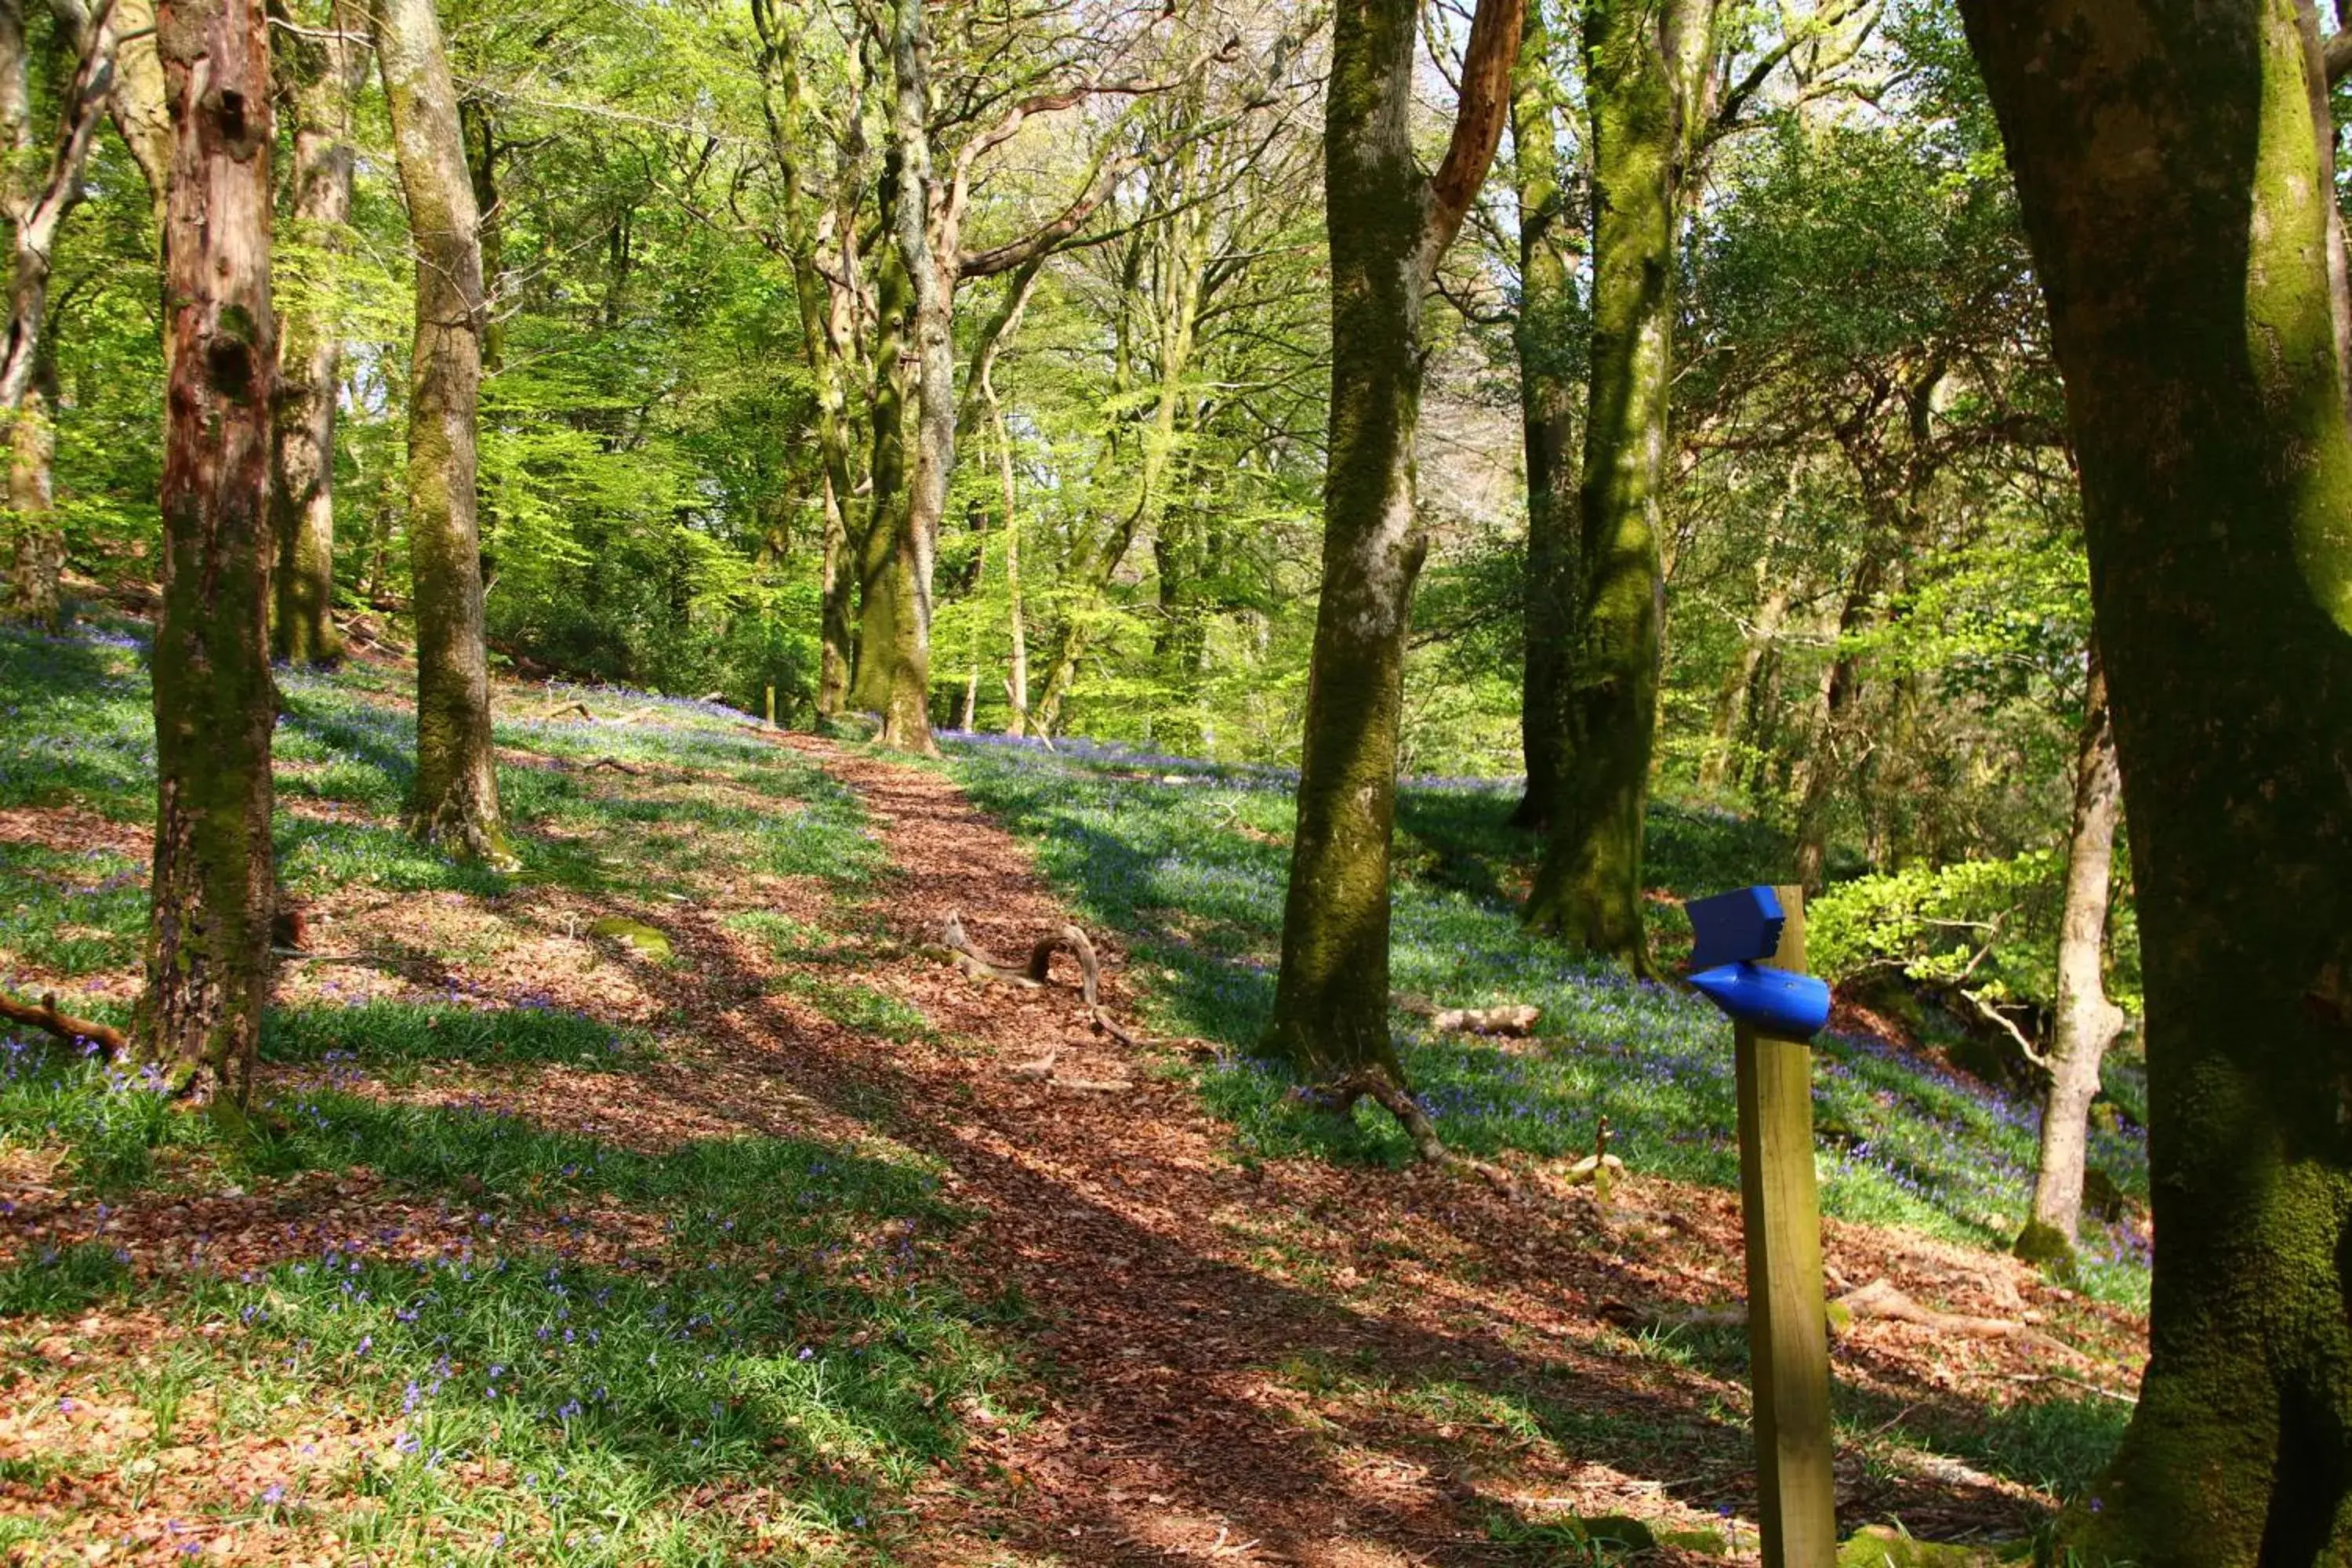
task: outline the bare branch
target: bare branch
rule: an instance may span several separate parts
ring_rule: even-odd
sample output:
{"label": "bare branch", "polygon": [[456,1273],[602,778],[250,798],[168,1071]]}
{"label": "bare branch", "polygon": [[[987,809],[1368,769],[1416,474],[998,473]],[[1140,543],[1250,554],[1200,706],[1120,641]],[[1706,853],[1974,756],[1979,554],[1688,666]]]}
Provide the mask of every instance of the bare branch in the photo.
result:
{"label": "bare branch", "polygon": [[1498,148],[1511,102],[1514,69],[1518,53],[1526,0],[1479,0],[1465,51],[1456,115],[1446,155],[1430,183],[1430,208],[1423,236],[1421,259],[1424,276],[1434,276],[1436,264],[1464,221]]}

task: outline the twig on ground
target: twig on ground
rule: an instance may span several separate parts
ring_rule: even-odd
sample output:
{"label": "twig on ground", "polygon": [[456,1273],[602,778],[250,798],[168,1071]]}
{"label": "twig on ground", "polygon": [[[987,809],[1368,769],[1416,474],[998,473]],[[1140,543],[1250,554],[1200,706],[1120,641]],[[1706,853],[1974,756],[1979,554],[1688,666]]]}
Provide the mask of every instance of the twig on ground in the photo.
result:
{"label": "twig on ground", "polygon": [[2059,1372],[2031,1373],[2010,1373],[2002,1374],[2007,1381],[2029,1384],[2053,1382],[2072,1385],[2112,1400],[2129,1405],[2137,1405],[2137,1396],[2102,1386],[2087,1380]]}
{"label": "twig on ground", "polygon": [[128,1038],[112,1026],[60,1012],[55,993],[47,993],[37,1005],[23,1003],[0,993],[0,1018],[42,1029],[71,1045],[86,1042],[96,1046],[110,1058],[128,1050]]}

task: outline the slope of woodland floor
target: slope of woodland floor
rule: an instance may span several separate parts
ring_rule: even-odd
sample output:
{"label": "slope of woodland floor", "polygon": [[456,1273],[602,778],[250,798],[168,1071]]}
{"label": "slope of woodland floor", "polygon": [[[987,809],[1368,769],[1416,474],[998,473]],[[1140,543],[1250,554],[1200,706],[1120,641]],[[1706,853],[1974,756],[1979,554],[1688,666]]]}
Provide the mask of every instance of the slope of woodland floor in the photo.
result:
{"label": "slope of woodland floor", "polygon": [[[1145,1563],[1460,1564],[1753,1557],[1755,1498],[1742,1331],[1717,1311],[1742,1293],[1737,1194],[1633,1171],[1602,1202],[1556,1179],[1565,1161],[1516,1160],[1516,1197],[1457,1173],[1246,1155],[1203,1102],[1184,1042],[1129,1047],[1095,1026],[1064,957],[1043,989],[972,982],[936,945],[952,910],[981,949],[1009,959],[1072,917],[1017,841],[937,769],[755,727],[718,707],[501,686],[499,743],[524,872],[509,879],[444,867],[399,838],[405,671],[383,660],[285,681],[279,850],[311,958],[283,964],[256,1126],[235,1136],[32,1036],[0,1055],[0,1549],[21,1562]],[[1831,1289],[1885,1279],[1923,1304],[2037,1332],[1982,1339],[1907,1321],[1860,1320],[1838,1334],[1841,1521],[1960,1541],[2030,1534],[2118,1425],[2145,1347],[2137,1314],[2058,1289],[2003,1256],[1914,1232],[1830,1222]],[[117,1018],[134,994],[147,848],[136,650],[104,638],[12,641],[4,675],[18,735],[0,754],[0,979],[16,995],[52,989]],[[1139,1016],[1120,931],[1094,929],[1113,1019]]]}

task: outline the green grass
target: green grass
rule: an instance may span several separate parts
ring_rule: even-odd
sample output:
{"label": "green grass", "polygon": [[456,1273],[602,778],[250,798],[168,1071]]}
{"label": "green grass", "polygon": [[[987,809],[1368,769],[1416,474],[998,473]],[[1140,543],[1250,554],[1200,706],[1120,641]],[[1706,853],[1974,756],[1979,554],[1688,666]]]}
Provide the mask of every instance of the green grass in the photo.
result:
{"label": "green grass", "polygon": [[63,1249],[45,1248],[31,1252],[13,1265],[0,1270],[0,1320],[32,1315],[60,1317],[79,1311],[99,1301],[125,1294],[129,1281],[128,1268],[114,1248],[97,1242],[83,1242]]}
{"label": "green grass", "polygon": [[[155,1449],[202,1436],[174,1429],[190,1388],[215,1390],[220,1421],[239,1431],[292,1432],[331,1405],[381,1434],[365,1462],[253,1502],[333,1520],[346,1550],[395,1562],[441,1562],[451,1549],[590,1565],[734,1562],[765,1531],[808,1561],[875,1561],[905,1523],[910,1486],[961,1448],[966,1415],[997,1405],[1012,1368],[1000,1310],[972,1304],[931,1282],[933,1249],[961,1222],[927,1163],[795,1140],[751,1137],[695,1141],[653,1153],[477,1108],[389,1104],[332,1088],[305,1089],[271,1102],[253,1146],[225,1147],[208,1123],[63,1054],[18,1048],[0,1101],[0,1139],[63,1142],[86,1163],[129,1107],[150,1138],[209,1144],[244,1181],[357,1166],[465,1216],[474,1239],[453,1255],[408,1258],[313,1223],[300,1255],[240,1278],[194,1273],[137,1293],[177,1326],[173,1360],[121,1373],[121,1388],[156,1418]],[[0,1316],[64,1316],[133,1292],[127,1270],[105,1246],[32,1254],[0,1275]],[[430,1046],[401,1029],[326,1033],[306,1018],[304,1047],[374,1066]],[[648,1216],[652,1248],[600,1262],[584,1258],[589,1207],[617,1205]],[[698,1502],[699,1489],[757,1482],[768,1489],[763,1523]],[[491,1050],[551,1046],[576,1034],[545,1025],[540,1040],[477,1037]]]}
{"label": "green grass", "polygon": [[[1449,1006],[1533,1002],[1543,1009],[1533,1049],[1433,1032],[1402,1011],[1393,1019],[1410,1082],[1451,1143],[1467,1153],[1562,1156],[1590,1152],[1598,1116],[1610,1118],[1615,1151],[1638,1171],[1731,1187],[1738,1176],[1729,1029],[1712,1007],[1680,985],[1635,982],[1521,929],[1512,898],[1535,844],[1506,822],[1512,797],[1486,789],[1408,787],[1402,792],[1391,947],[1392,985]],[[1129,934],[1154,1026],[1222,1043],[1227,1053],[1197,1075],[1207,1103],[1233,1122],[1244,1155],[1297,1154],[1402,1163],[1411,1148],[1391,1118],[1366,1104],[1342,1123],[1291,1100],[1289,1075],[1250,1058],[1271,1005],[1293,811],[1287,788],[1241,776],[1171,785],[1086,760],[989,744],[952,752],[950,767],[977,802],[1035,843],[1043,869],[1094,920]],[[1842,1219],[1905,1226],[1990,1247],[2005,1247],[2024,1220],[2035,1153],[2035,1107],[1938,1070],[1873,1039],[1829,1035],[1817,1043],[1815,1088],[1824,1211]],[[1771,876],[1780,849],[1770,837],[1727,816],[1660,806],[1651,820],[1653,868],[1691,893]],[[2145,1304],[2147,1260],[2127,1236],[2088,1226],[2084,1282],[2105,1299]],[[2095,1133],[2094,1160],[2128,1192],[2146,1196],[2145,1139],[2128,1130]],[[1661,956],[1672,957],[1672,931],[1661,929]]]}
{"label": "green grass", "polygon": [[834,1022],[899,1043],[929,1037],[932,1028],[923,1013],[911,1004],[861,983],[794,973],[782,975],[774,983],[777,989],[805,1000]]}
{"label": "green grass", "polygon": [[377,1000],[344,1006],[311,1005],[272,1011],[265,1019],[261,1050],[264,1059],[281,1062],[363,1060],[378,1065],[435,1061],[509,1064],[530,1062],[617,1068],[642,1058],[651,1040],[640,1030],[620,1030],[588,1016],[541,1005],[493,1009]]}
{"label": "green grass", "polygon": [[138,961],[147,918],[147,865],[103,849],[68,855],[34,845],[0,843],[0,886],[8,889],[8,900],[0,906],[0,951],[13,952],[18,959],[66,978],[119,969]]}

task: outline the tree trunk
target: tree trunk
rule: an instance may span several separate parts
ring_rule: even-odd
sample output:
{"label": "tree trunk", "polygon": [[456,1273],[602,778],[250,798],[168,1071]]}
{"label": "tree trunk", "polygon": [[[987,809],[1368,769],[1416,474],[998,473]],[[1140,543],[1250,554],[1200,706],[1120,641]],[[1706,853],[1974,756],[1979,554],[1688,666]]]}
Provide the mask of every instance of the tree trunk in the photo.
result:
{"label": "tree trunk", "polygon": [[353,0],[335,0],[325,29],[276,34],[289,99],[295,116],[292,237],[318,256],[301,296],[285,311],[276,416],[276,470],[271,518],[278,551],[273,647],[276,657],[294,665],[330,664],[341,656],[341,639],[332,621],[334,525],[332,487],[340,342],[336,291],[337,259],[345,248],[353,171],[352,101],[365,72],[364,16]]}
{"label": "tree trunk", "polygon": [[[1704,792],[1726,791],[1742,771],[1734,766],[1741,732],[1751,708],[1759,677],[1786,613],[1790,595],[1785,582],[1776,575],[1768,583],[1759,583],[1760,599],[1754,625],[1743,636],[1739,653],[1727,669],[1711,712],[1708,745],[1698,771],[1698,784]],[[1771,557],[1759,555],[1759,576],[1765,576]]]}
{"label": "tree trunk", "polygon": [[2038,1258],[2071,1256],[2082,1206],[2089,1108],[2100,1088],[2103,1056],[2126,1026],[2126,1016],[2105,995],[2103,965],[2115,836],[2122,810],[2121,786],[2104,673],[2095,641],[2091,646],[2083,729],[2079,739],[2058,952],[2054,1033],[2031,1219],[2017,1246],[2021,1256]]}
{"label": "tree trunk", "polygon": [[1593,0],[1585,12],[1585,52],[1593,178],[1593,267],[1591,365],[1580,510],[1578,596],[1569,701],[1569,764],[1524,918],[1591,952],[1622,958],[1640,974],[1651,969],[1641,910],[1643,837],[1664,636],[1664,584],[1659,541],[1672,373],[1671,333],[1676,305],[1676,245],[1687,169],[1695,154],[1713,37],[1715,0],[1666,0],[1656,11],[1633,0]]}
{"label": "tree trunk", "polygon": [[268,40],[260,0],[164,0],[157,29],[173,137],[164,247],[173,353],[161,501],[163,597],[152,658],[159,789],[144,992],[131,1033],[139,1051],[184,1089],[204,1077],[233,1103],[246,1101],[268,987],[268,935],[274,905],[270,752],[277,708],[268,656],[270,559],[268,527],[275,336],[270,291],[272,125]]}
{"label": "tree trunk", "polygon": [[1349,0],[1336,11],[1325,127],[1326,215],[1332,294],[1332,379],[1323,561],[1276,996],[1265,1048],[1308,1078],[1334,1078],[1371,1068],[1402,1081],[1389,1028],[1390,864],[1402,670],[1412,588],[1427,546],[1415,517],[1414,450],[1423,382],[1421,320],[1426,289],[1490,163],[1509,106],[1509,75],[1519,48],[1520,0],[1480,0],[1471,31],[1452,144],[1434,179],[1418,171],[1410,137],[1419,0]]}
{"label": "tree trunk", "polygon": [[1180,416],[1193,357],[1200,313],[1205,304],[1212,231],[1203,210],[1175,215],[1158,226],[1161,265],[1153,269],[1160,293],[1151,309],[1160,328],[1153,359],[1158,383],[1149,424],[1142,429],[1137,491],[1102,549],[1075,564],[1074,601],[1050,658],[1037,710],[1040,731],[1051,733],[1057,726],[1103,602],[1139,536],[1155,528],[1164,510],[1167,474],[1177,447]]}
{"label": "tree trunk", "polygon": [[148,187],[159,245],[165,226],[168,177],[173,148],[173,131],[167,109],[164,70],[158,50],[156,0],[115,0],[110,14],[110,30],[119,40],[107,86],[108,111]]}
{"label": "tree trunk", "polygon": [[1850,641],[1874,619],[1885,562],[1883,544],[1867,541],[1841,611],[1837,645],[1822,686],[1821,704],[1803,762],[1803,778],[1796,825],[1796,881],[1811,892],[1818,892],[1825,883],[1830,806],[1843,770],[1838,755],[1847,715],[1861,692],[1861,657]]}
{"label": "tree trunk", "polygon": [[[904,530],[908,381],[906,343],[912,290],[901,256],[894,246],[885,244],[877,257],[875,270],[876,321],[872,368],[870,487],[862,537],[857,540],[858,628],[849,705],[860,712],[884,713],[893,699],[895,661],[900,642],[900,622],[910,613],[911,584],[901,580],[898,539]],[[896,148],[886,155],[882,189],[885,209],[894,204],[899,178]]]}
{"label": "tree trunk", "polygon": [[416,256],[415,331],[410,378],[408,530],[417,637],[417,764],[409,811],[412,832],[456,855],[503,867],[514,864],[502,824],[492,749],[481,567],[477,520],[477,422],[485,306],[474,191],[463,148],[454,88],[431,0],[383,0],[375,9],[375,41]]}
{"label": "tree trunk", "polygon": [[1963,15],[2000,124],[2046,300],[2081,469],[2096,626],[2112,701],[2144,963],[2156,1257],[2148,1366],[2121,1449],[2062,1542],[2089,1562],[2131,1560],[2150,1568],[2340,1563],[2352,1553],[2352,1292],[2344,1266],[2352,1237],[2352,774],[2344,762],[2352,717],[2352,453],[2335,348],[2327,275],[2328,191],[2319,178],[2294,0],[2224,0],[2194,7],[2134,0],[1964,0]]}
{"label": "tree trunk", "polygon": [[7,497],[15,544],[7,607],[10,617],[54,631],[62,626],[65,539],[53,513],[54,395],[46,316],[54,247],[64,218],[79,201],[89,146],[101,115],[116,48],[116,26],[110,16],[67,26],[78,61],[65,96],[55,147],[38,184],[33,182],[29,47],[20,0],[0,0],[0,139],[12,155],[0,183],[0,208],[10,230],[11,268],[5,338],[0,340],[0,419],[7,426],[9,454]]}
{"label": "tree trunk", "polygon": [[1515,89],[1513,131],[1517,168],[1521,304],[1513,330],[1519,374],[1528,519],[1522,729],[1528,786],[1512,820],[1522,826],[1550,826],[1567,770],[1569,665],[1575,616],[1576,465],[1570,445],[1573,433],[1576,379],[1561,348],[1573,326],[1574,293],[1566,254],[1556,232],[1566,216],[1555,117],[1568,100],[1550,62],[1552,42],[1541,0],[1529,0]]}
{"label": "tree trunk", "polygon": [[983,377],[980,387],[987,407],[997,457],[1003,512],[1004,563],[1008,607],[1007,616],[1010,647],[1007,694],[1010,710],[1005,733],[1017,738],[1026,733],[1029,710],[1029,674],[1020,560],[1020,530],[1014,466],[1006,425],[992,379]]}
{"label": "tree trunk", "polygon": [[934,563],[955,452],[956,419],[952,319],[957,257],[933,232],[933,174],[928,121],[930,47],[926,0],[897,0],[891,19],[890,54],[893,85],[890,121],[896,176],[886,214],[891,251],[906,290],[905,327],[911,340],[901,408],[904,485],[888,517],[888,537],[869,543],[868,555],[887,584],[883,621],[867,618],[860,651],[862,679],[870,662],[874,679],[860,682],[882,716],[881,741],[887,746],[924,753],[935,752],[929,721],[929,646]]}

